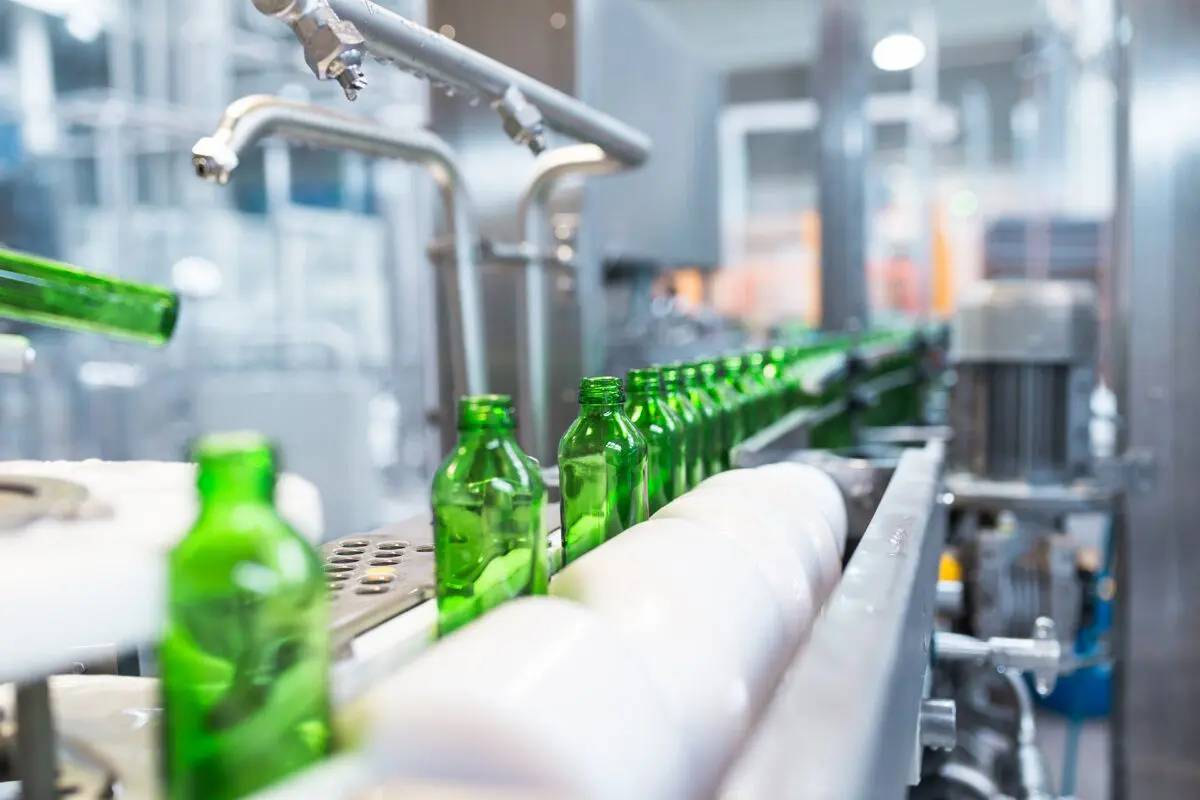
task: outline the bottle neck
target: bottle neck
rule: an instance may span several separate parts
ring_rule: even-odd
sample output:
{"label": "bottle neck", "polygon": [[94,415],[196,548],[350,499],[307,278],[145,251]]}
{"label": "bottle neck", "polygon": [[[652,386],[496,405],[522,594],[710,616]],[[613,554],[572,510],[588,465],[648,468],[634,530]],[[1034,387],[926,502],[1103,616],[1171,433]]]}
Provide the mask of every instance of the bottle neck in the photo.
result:
{"label": "bottle neck", "polygon": [[610,401],[585,401],[580,403],[580,416],[606,416],[622,409],[622,403]]}
{"label": "bottle neck", "polygon": [[254,504],[273,505],[276,482],[275,476],[272,472],[232,469],[221,470],[209,468],[203,470],[198,480],[198,485],[202,507],[206,511],[232,505]]}

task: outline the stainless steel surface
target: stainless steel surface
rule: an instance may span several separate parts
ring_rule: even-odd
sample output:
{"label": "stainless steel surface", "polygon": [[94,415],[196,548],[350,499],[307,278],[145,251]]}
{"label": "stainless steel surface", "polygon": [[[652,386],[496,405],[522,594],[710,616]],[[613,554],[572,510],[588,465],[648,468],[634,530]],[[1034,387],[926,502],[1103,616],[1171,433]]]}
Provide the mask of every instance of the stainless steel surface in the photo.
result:
{"label": "stainless steel surface", "polygon": [[866,168],[872,133],[864,110],[868,91],[868,53],[866,24],[861,0],[822,0],[819,55],[815,63],[817,100],[821,113],[818,128],[820,158],[818,166],[819,206],[821,225],[821,289],[822,329],[829,331],[860,330],[870,326],[866,279]]}
{"label": "stainless steel surface", "polygon": [[1120,249],[1113,284],[1119,406],[1127,421],[1127,445],[1157,455],[1158,479],[1152,489],[1127,496],[1119,548],[1115,730],[1116,798],[1178,800],[1200,796],[1200,771],[1195,764],[1200,741],[1196,711],[1200,703],[1200,580],[1200,541],[1195,534],[1195,521],[1200,518],[1200,433],[1199,429],[1200,370],[1195,369],[1200,317],[1196,312],[1200,278],[1193,254],[1200,248],[1200,229],[1195,214],[1200,188],[1200,119],[1190,112],[1200,57],[1195,45],[1200,26],[1194,3],[1189,0],[1124,0],[1119,40],[1123,64],[1120,123],[1125,147],[1118,192]]}
{"label": "stainless steel surface", "polygon": [[846,454],[826,451],[806,451],[796,455],[795,460],[818,467],[831,476],[838,485],[845,499],[848,517],[848,542],[854,543],[862,539],[880,503],[898,464],[898,456],[888,452]]}
{"label": "stainless steel surface", "polygon": [[515,140],[527,144],[536,154],[546,147],[540,119],[535,115],[525,116],[531,109],[523,104],[527,100],[549,127],[583,142],[596,144],[614,157],[630,165],[640,164],[650,156],[651,140],[638,130],[566,94],[442,35],[417,24],[368,0],[331,0],[330,4],[339,17],[354,24],[365,38],[368,51],[373,56],[429,78],[434,85],[477,97],[494,106],[505,116],[505,128]]}
{"label": "stainless steel surface", "polygon": [[519,205],[519,216],[522,221],[521,241],[527,250],[527,262],[525,272],[525,362],[523,366],[524,378],[520,395],[523,443],[526,452],[545,463],[556,461],[556,443],[549,442],[549,326],[547,322],[546,274],[547,266],[541,254],[542,248],[548,246],[549,204],[551,194],[559,182],[570,176],[590,176],[610,174],[628,166],[611,157],[596,145],[580,144],[560,148],[541,154],[535,164],[535,171],[526,188]]}
{"label": "stainless steel surface", "polygon": [[957,743],[957,723],[956,706],[953,700],[931,699],[922,701],[919,718],[920,742],[922,746],[940,750],[953,750]]}
{"label": "stainless steel surface", "polygon": [[937,613],[956,619],[964,612],[964,587],[962,581],[952,580],[939,580],[937,585],[936,600]]}
{"label": "stainless steel surface", "polygon": [[953,429],[948,426],[934,425],[926,426],[895,426],[879,428],[868,428],[862,431],[862,441],[868,444],[897,445],[910,445],[922,443],[933,440],[949,441],[954,438]]}
{"label": "stainless steel surface", "polygon": [[1019,672],[1005,669],[1002,673],[1016,700],[1018,713],[1017,744],[1018,775],[1024,800],[1051,800],[1056,797],[1051,787],[1049,773],[1037,741],[1036,712],[1033,700],[1024,679]]}
{"label": "stainless steel surface", "polygon": [[269,135],[277,135],[292,141],[418,163],[428,168],[441,189],[453,235],[457,293],[459,298],[455,330],[461,338],[451,352],[455,383],[461,394],[487,394],[487,353],[482,293],[476,257],[478,229],[456,156],[444,140],[427,130],[389,130],[370,120],[357,119],[320,108],[265,95],[251,95],[234,102],[226,110],[215,134],[200,140],[193,149],[193,162],[198,176],[226,183],[245,149]]}
{"label": "stainless steel surface", "polygon": [[946,476],[946,489],[953,494],[953,502],[956,508],[989,510],[1004,509],[1050,516],[1108,510],[1112,508],[1117,496],[1111,487],[1092,482],[1080,482],[1065,486],[1037,486],[1021,481],[996,481],[981,479],[966,473],[957,472]]}
{"label": "stainless steel surface", "polygon": [[1045,696],[1052,691],[1058,676],[1072,667],[1070,660],[1064,657],[1063,647],[1056,637],[1053,622],[1042,617],[1035,626],[1033,638],[994,637],[984,640],[952,632],[937,632],[934,636],[934,650],[939,661],[969,663],[978,666],[988,666],[1032,673],[1039,693]]}
{"label": "stainless steel surface", "polygon": [[321,546],[331,600],[331,633],[335,651],[341,651],[357,636],[434,597],[434,562],[432,546],[432,532],[426,519],[421,518],[415,523],[395,525],[373,533],[344,537]]}
{"label": "stainless steel surface", "polygon": [[255,7],[263,14],[275,17],[288,24],[296,37],[303,45],[306,63],[320,80],[334,79],[341,85],[347,98],[352,102],[366,85],[361,66],[364,54],[364,39],[353,25],[340,19],[330,8],[327,0],[253,0]]}
{"label": "stainless steel surface", "polygon": [[841,582],[813,630],[809,642],[786,673],[765,716],[725,781],[720,797],[730,798],[802,797],[877,800],[905,797],[918,741],[918,722],[926,684],[937,568],[944,540],[946,508],[939,501],[939,481],[945,453],[940,443],[932,443],[924,449],[905,451],[868,531],[848,565]]}
{"label": "stainless steel surface", "polygon": [[1016,363],[1093,364],[1097,356],[1098,333],[1098,300],[1095,287],[1083,282],[1057,281],[980,281],[964,289],[953,323],[950,356],[953,363]]}

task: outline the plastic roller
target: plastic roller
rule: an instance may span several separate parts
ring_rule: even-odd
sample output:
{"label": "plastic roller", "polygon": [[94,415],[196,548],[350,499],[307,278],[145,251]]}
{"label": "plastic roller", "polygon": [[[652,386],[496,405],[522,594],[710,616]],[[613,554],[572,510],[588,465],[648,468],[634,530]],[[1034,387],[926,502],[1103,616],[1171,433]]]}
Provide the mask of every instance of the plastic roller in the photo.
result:
{"label": "plastic roller", "polygon": [[568,567],[555,580],[551,593],[580,602],[597,613],[637,656],[666,699],[689,758],[692,780],[687,796],[709,796],[755,716],[763,707],[792,653],[781,609],[751,556],[733,540],[683,519],[655,519],[632,528]]}
{"label": "plastic roller", "polygon": [[722,492],[701,492],[694,490],[659,510],[653,520],[677,519],[687,521],[736,543],[752,557],[781,608],[789,643],[794,646],[806,636],[817,607],[817,583],[808,576],[817,574],[815,562],[801,554],[789,539],[788,533],[780,521],[757,507],[746,508],[744,501],[731,499]]}
{"label": "plastic roller", "polygon": [[492,612],[444,640],[392,678],[374,688],[369,698],[376,715],[367,746],[373,770],[383,778],[454,782],[510,788],[527,795],[604,800],[687,798],[690,778],[678,728],[659,687],[633,651],[598,613],[563,599],[538,597],[515,601]]}

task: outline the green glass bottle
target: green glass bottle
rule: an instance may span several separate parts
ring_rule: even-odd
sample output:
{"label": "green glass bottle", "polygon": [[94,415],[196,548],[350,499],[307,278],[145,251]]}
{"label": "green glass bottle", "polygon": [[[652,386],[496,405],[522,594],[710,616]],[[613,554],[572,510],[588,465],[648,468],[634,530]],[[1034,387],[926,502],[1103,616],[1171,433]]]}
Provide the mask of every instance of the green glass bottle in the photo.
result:
{"label": "green glass bottle", "polygon": [[741,355],[728,355],[721,359],[722,381],[741,396],[743,405],[742,418],[747,438],[759,432],[766,424],[766,409],[763,402],[765,391],[757,381],[747,375],[746,359]]}
{"label": "green glass bottle", "polygon": [[649,454],[648,493],[650,514],[654,514],[667,503],[686,492],[688,447],[681,422],[667,404],[663,394],[661,372],[656,369],[635,369],[628,373],[626,381],[626,414],[647,441]]}
{"label": "green glass bottle", "polygon": [[0,316],[77,331],[94,333],[160,346],[170,339],[178,317],[179,299],[174,292],[160,288],[88,273],[65,264],[0,247]]}
{"label": "green glass bottle", "polygon": [[620,379],[615,377],[584,378],[579,389],[580,414],[561,439],[558,451],[561,493],[561,515],[564,561],[568,564],[625,530],[649,518],[647,440],[624,412],[625,393]]}
{"label": "green glass bottle", "polygon": [[746,437],[746,403],[740,392],[720,376],[720,370],[718,362],[714,360],[702,361],[697,365],[703,390],[721,407],[723,422],[723,441],[720,455],[722,471],[730,469],[732,465],[731,456],[733,448],[742,443]]}
{"label": "green glass bottle", "polygon": [[543,520],[546,490],[538,468],[517,444],[511,397],[501,395],[465,397],[460,400],[458,418],[459,442],[434,475],[431,499],[435,542],[435,584],[439,615],[438,634],[444,636],[499,605],[518,596],[547,594],[550,570]]}
{"label": "green glass bottle", "polygon": [[755,386],[754,390],[759,396],[759,405],[762,410],[760,429],[773,424],[783,416],[783,400],[782,385],[776,382],[767,375],[767,360],[764,352],[755,351],[744,355],[743,362],[743,382],[752,382]]}
{"label": "green glass bottle", "polygon": [[792,368],[799,356],[800,348],[777,345],[773,347],[767,352],[764,373],[768,380],[777,385],[781,400],[781,410],[784,415],[789,414],[797,408],[799,397],[797,382]]}
{"label": "green glass bottle", "polygon": [[167,628],[158,652],[163,708],[162,751],[166,796],[172,800],[233,800],[258,791],[328,756],[332,735],[329,686],[330,651],[325,573],[316,550],[280,517],[273,504],[277,465],[269,442],[257,433],[229,433],[202,438],[196,450],[201,513],[192,529],[169,554]]}
{"label": "green glass bottle", "polygon": [[683,424],[685,436],[687,440],[687,461],[685,466],[688,490],[697,486],[706,478],[704,427],[700,413],[687,395],[681,372],[681,365],[675,364],[661,368],[664,394],[667,404]]}
{"label": "green glass bottle", "polygon": [[700,415],[703,432],[703,449],[705,465],[705,477],[718,474],[726,469],[722,456],[722,450],[726,445],[725,419],[720,404],[705,390],[699,368],[693,364],[687,364],[680,367],[684,388],[689,399]]}

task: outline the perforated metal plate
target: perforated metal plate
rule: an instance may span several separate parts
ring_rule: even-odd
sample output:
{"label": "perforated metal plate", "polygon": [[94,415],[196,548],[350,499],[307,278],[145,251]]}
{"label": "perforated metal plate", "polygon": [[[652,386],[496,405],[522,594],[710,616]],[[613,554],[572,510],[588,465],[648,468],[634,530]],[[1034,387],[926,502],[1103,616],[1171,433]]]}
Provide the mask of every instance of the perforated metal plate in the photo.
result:
{"label": "perforated metal plate", "polygon": [[[427,514],[367,534],[344,537],[322,545],[321,552],[332,602],[331,613],[331,630],[335,651],[347,656],[346,646],[357,636],[434,597],[434,554],[432,520]],[[550,539],[551,560],[556,571],[561,565],[561,548],[559,544],[559,505],[547,504],[543,518],[544,528]]]}

